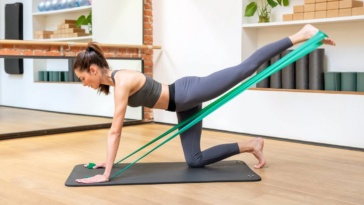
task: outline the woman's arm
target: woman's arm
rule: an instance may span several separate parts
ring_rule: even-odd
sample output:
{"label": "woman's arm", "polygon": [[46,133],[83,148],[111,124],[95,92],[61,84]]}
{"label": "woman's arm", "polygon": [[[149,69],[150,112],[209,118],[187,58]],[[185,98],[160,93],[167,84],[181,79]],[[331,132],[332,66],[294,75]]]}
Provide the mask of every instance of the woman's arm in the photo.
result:
{"label": "woman's arm", "polygon": [[130,90],[130,86],[124,82],[124,83],[119,85],[115,85],[115,91],[114,95],[115,105],[115,111],[113,119],[111,128],[108,134],[107,151],[107,157],[106,162],[105,171],[103,175],[109,179],[110,175],[115,159],[118,150],[121,134],[123,123],[128,102],[128,99]]}
{"label": "woman's arm", "polygon": [[118,150],[121,134],[124,119],[127,106],[130,89],[130,83],[126,82],[128,80],[121,80],[122,84],[115,85],[115,91],[114,95],[115,105],[115,111],[113,119],[111,128],[108,134],[107,151],[107,156],[104,174],[102,175],[97,175],[93,177],[89,178],[80,179],[76,179],[77,182],[82,183],[95,183],[108,181],[110,177],[111,172],[115,159]]}

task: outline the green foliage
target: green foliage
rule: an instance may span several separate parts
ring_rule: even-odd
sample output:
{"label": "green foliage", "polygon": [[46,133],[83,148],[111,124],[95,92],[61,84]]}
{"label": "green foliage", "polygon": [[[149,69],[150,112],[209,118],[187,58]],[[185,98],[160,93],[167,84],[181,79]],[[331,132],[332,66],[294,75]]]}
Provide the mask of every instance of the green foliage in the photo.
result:
{"label": "green foliage", "polygon": [[76,27],[80,27],[82,25],[88,25],[90,23],[92,26],[92,11],[90,11],[89,15],[86,17],[83,15],[78,18],[76,22]]}
{"label": "green foliage", "polygon": [[[245,11],[245,15],[246,17],[250,17],[254,15],[257,10],[259,15],[261,18],[262,16],[265,17],[269,16],[269,10],[268,6],[272,7],[273,8],[277,6],[279,4],[280,6],[288,6],[289,4],[289,0],[261,0],[261,4],[259,7],[258,4],[256,2],[252,2],[246,6]],[[282,4],[283,2],[283,5]]]}

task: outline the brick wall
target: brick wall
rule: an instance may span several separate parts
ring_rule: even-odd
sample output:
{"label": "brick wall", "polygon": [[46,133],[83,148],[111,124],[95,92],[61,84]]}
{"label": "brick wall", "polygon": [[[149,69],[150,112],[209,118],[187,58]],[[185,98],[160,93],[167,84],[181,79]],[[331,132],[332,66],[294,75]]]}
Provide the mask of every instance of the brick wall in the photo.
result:
{"label": "brick wall", "polygon": [[[144,0],[144,45],[153,45],[153,24],[152,5],[152,0]],[[150,77],[154,76],[153,75],[153,50],[151,49],[145,49],[144,51],[144,55],[142,55],[142,59],[143,58],[145,63],[144,66],[144,72]],[[146,120],[153,120],[153,113],[151,109],[145,107],[144,112],[145,110],[144,116]]]}
{"label": "brick wall", "polygon": [[[26,46],[22,45],[0,45],[0,55],[16,55],[39,56],[61,56],[60,47],[58,46],[46,46],[30,45]],[[144,45],[153,45],[153,29],[152,24],[153,20],[152,15],[152,0],[145,0],[144,5]],[[106,57],[110,58],[115,57],[134,58],[138,58],[138,49],[130,48],[112,48],[102,47]],[[153,49],[141,49],[141,56],[144,60],[144,70],[145,74],[152,78],[153,74]],[[63,56],[77,56],[78,53],[85,51],[86,47],[75,47],[63,46]],[[153,120],[153,114],[151,109],[145,108],[144,116],[146,121]]]}

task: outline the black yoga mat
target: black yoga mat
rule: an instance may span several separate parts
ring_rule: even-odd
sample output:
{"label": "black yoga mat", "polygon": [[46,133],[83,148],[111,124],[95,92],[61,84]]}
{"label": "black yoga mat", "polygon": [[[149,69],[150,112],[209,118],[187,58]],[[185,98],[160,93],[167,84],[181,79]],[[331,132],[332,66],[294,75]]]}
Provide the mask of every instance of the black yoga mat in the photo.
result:
{"label": "black yoga mat", "polygon": [[[76,165],[65,183],[66,186],[100,186],[121,185],[156,184],[183,183],[193,183],[216,182],[234,182],[257,181],[262,179],[255,173],[242,161],[222,161],[209,165],[208,165],[203,168],[189,168],[185,162],[153,163],[137,163],[132,166],[108,182],[88,184],[79,183],[74,180],[84,178],[87,176],[91,177],[100,174],[104,174],[104,168],[94,169],[89,169],[84,167],[83,164]],[[117,164],[112,168],[111,177],[118,172],[129,164]]]}
{"label": "black yoga mat", "polygon": [[[259,82],[258,82],[256,87],[259,88],[269,88],[270,86],[270,78],[268,77],[264,79]],[[270,66],[269,63],[269,61],[268,61],[264,63],[257,69],[257,73],[259,73]]]}
{"label": "black yoga mat", "polygon": [[295,65],[296,77],[296,89],[300,89],[307,90],[309,89],[308,66],[308,55],[305,55],[296,61]]}
{"label": "black yoga mat", "polygon": [[318,49],[316,49],[309,53],[309,89],[312,90],[324,90],[324,64],[325,50],[322,48]]}
{"label": "black yoga mat", "polygon": [[[294,63],[290,64],[282,69],[282,88],[285,89],[295,89],[295,64]],[[291,52],[293,50],[286,50],[281,53],[282,58]]]}
{"label": "black yoga mat", "polygon": [[[270,76],[270,88],[274,88],[278,89],[282,88],[282,70],[280,70],[276,72]],[[274,64],[276,62],[280,59],[280,54],[277,55],[270,59],[270,65]]]}

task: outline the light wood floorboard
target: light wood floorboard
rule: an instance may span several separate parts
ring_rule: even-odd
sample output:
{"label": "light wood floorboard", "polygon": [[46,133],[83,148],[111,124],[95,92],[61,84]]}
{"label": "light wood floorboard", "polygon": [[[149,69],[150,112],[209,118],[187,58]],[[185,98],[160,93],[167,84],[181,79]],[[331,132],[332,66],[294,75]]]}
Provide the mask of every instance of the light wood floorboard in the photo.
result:
{"label": "light wood floorboard", "polygon": [[[364,204],[364,152],[347,150],[266,139],[264,148],[267,164],[264,169],[253,169],[257,161],[253,155],[246,153],[234,156],[227,160],[244,160],[249,167],[263,178],[258,182],[214,183],[181,184],[143,185],[88,187],[66,187],[64,184],[75,165],[90,162],[104,162],[106,158],[106,148],[108,129],[97,130],[6,140],[0,141],[0,204],[170,204],[250,204],[254,205],[281,204]],[[128,126],[123,128],[119,152],[116,158],[118,160],[125,156],[171,128],[171,126],[156,124],[143,124],[145,125]],[[180,141],[178,136],[145,158],[140,162],[174,162],[185,161]],[[203,130],[202,136],[202,150],[219,144],[250,140],[254,137]],[[132,162],[148,150],[148,149],[125,161]]]}

